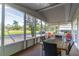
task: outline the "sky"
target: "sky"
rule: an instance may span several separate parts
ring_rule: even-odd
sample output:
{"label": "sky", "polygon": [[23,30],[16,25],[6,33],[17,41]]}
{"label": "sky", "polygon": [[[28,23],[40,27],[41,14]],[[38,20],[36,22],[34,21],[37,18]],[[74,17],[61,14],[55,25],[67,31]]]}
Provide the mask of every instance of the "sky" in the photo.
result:
{"label": "sky", "polygon": [[[24,13],[13,8],[6,6],[5,7],[5,26],[8,24],[12,25],[13,24],[13,20],[16,20],[17,21],[19,25],[23,26],[24,18],[23,20],[24,14]],[[1,18],[1,4],[0,6],[0,20]],[[0,22],[1,24],[1,19]]]}
{"label": "sky", "polygon": [[23,16],[24,18],[24,13],[13,8],[9,7],[8,6],[8,9],[6,5],[5,12],[5,25],[9,24],[12,25],[13,24],[13,20],[16,20],[17,21],[19,25],[23,26],[23,20],[24,22]]}

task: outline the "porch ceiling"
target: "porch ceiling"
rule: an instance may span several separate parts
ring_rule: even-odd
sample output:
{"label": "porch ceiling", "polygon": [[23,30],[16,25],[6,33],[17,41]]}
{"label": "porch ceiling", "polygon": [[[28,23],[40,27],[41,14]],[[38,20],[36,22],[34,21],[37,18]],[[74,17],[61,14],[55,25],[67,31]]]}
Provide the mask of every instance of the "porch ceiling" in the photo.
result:
{"label": "porch ceiling", "polygon": [[25,7],[27,7],[33,10],[47,18],[46,21],[51,24],[60,24],[64,23],[71,22],[71,19],[75,11],[78,4],[64,3],[66,4],[56,3],[23,3],[25,4],[21,3],[23,4],[19,4]]}

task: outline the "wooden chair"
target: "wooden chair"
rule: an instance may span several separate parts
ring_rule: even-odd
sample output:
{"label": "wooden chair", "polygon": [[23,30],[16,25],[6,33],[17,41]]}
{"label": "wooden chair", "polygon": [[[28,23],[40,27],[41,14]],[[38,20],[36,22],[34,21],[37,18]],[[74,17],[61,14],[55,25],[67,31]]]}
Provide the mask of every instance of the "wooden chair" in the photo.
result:
{"label": "wooden chair", "polygon": [[74,44],[74,42],[70,42],[72,43],[69,43],[68,48],[66,51],[66,55],[69,55],[69,53],[71,49]]}

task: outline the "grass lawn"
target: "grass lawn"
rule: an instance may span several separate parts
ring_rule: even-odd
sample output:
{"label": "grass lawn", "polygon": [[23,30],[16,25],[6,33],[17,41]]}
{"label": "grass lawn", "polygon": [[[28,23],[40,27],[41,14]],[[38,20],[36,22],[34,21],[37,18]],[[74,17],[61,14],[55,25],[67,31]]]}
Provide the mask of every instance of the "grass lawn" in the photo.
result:
{"label": "grass lawn", "polygon": [[[9,35],[16,34],[24,34],[24,31],[20,30],[10,30],[9,32],[5,31],[5,35]],[[31,31],[26,31],[26,34],[31,34]]]}
{"label": "grass lawn", "polygon": [[[18,34],[24,34],[24,31],[20,30],[10,30],[9,32],[5,31],[5,35],[9,35]],[[31,31],[27,30],[26,29],[26,34],[31,34]],[[39,33],[39,31],[36,31],[36,33]]]}

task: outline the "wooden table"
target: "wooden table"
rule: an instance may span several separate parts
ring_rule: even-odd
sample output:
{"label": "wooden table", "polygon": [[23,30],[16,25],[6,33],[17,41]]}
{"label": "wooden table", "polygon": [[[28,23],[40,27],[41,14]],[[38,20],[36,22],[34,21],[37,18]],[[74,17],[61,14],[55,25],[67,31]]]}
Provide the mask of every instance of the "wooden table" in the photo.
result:
{"label": "wooden table", "polygon": [[57,44],[57,48],[62,50],[66,50],[68,47],[66,43],[64,41],[56,39],[49,39],[45,40],[45,42],[53,44]]}

